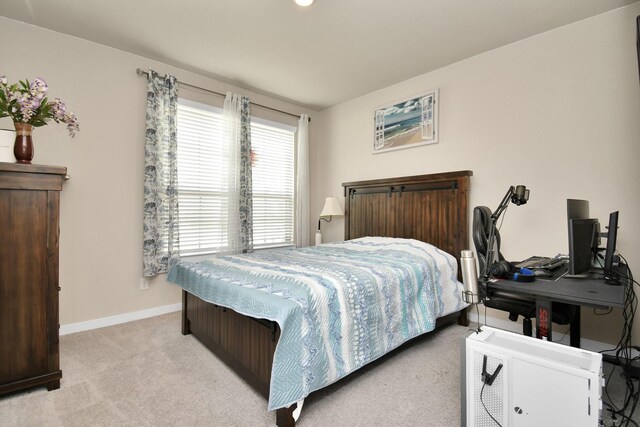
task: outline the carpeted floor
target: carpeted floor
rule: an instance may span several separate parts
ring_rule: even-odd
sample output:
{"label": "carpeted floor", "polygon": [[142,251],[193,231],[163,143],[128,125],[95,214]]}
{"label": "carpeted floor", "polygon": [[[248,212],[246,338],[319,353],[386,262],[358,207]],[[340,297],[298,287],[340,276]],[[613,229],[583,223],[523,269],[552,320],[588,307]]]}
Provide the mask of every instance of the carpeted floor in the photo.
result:
{"label": "carpeted floor", "polygon": [[[61,365],[63,376],[60,390],[49,392],[42,388],[0,397],[0,426],[108,426],[119,425],[152,426],[262,426],[275,425],[275,414],[266,411],[267,402],[224,365],[192,336],[182,336],[180,332],[180,313],[166,315],[106,328],[61,337]],[[460,426],[460,345],[469,328],[453,325],[416,339],[404,347],[327,388],[312,394],[305,401],[298,426],[435,426]]]}

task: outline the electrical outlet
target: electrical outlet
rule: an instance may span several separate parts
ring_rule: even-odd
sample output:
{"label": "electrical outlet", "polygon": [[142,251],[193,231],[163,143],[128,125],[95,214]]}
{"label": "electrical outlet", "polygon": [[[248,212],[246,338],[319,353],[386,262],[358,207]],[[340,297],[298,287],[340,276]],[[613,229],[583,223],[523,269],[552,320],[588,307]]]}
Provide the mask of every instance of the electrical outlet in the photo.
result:
{"label": "electrical outlet", "polygon": [[142,278],[140,278],[140,283],[139,281],[140,289],[143,290],[147,290],[149,287],[149,279],[144,277]]}

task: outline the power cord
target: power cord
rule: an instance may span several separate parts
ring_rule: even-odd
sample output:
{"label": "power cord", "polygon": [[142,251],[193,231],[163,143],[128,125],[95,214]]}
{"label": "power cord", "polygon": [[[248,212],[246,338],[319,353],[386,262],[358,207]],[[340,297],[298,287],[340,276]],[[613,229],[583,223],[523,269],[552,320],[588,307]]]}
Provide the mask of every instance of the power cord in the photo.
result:
{"label": "power cord", "polygon": [[609,380],[605,387],[605,393],[610,402],[603,402],[608,408],[612,415],[612,419],[616,420],[616,415],[622,418],[620,426],[628,426],[632,423],[635,427],[640,427],[632,418],[633,415],[640,399],[640,386],[635,383],[639,378],[634,378],[633,371],[633,363],[639,361],[640,357],[633,357],[632,352],[634,350],[638,351],[640,348],[631,345],[632,328],[637,308],[638,303],[633,284],[640,285],[637,281],[633,279],[633,274],[626,259],[621,254],[620,256],[627,268],[627,274],[619,274],[620,279],[626,280],[628,284],[625,288],[623,314],[624,322],[621,337],[615,349],[604,350],[604,352],[611,351],[615,351],[615,356],[613,360],[608,357],[605,361],[614,365],[608,379],[610,379],[617,366],[620,366],[622,371],[620,375],[624,378],[626,387],[625,394],[621,407],[616,406],[608,392]]}
{"label": "power cord", "polygon": [[483,383],[480,394],[480,400],[486,412],[489,416],[496,424],[497,426],[502,427],[502,426],[493,416],[489,411],[485,404],[483,400],[483,392],[487,384],[485,383]]}
{"label": "power cord", "polygon": [[593,310],[593,314],[597,316],[604,316],[610,314],[613,310],[612,306],[607,309],[607,311],[600,313],[597,312],[597,308],[594,308]]}

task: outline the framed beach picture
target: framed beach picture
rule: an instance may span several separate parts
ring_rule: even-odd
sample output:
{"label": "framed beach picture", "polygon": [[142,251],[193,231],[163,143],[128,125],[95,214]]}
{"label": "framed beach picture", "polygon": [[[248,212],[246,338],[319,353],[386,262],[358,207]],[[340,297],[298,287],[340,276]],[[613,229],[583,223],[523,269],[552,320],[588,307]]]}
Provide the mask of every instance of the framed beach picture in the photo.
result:
{"label": "framed beach picture", "polygon": [[421,145],[438,143],[438,88],[410,99],[385,106],[375,110],[375,124],[373,154],[377,153],[413,147]]}

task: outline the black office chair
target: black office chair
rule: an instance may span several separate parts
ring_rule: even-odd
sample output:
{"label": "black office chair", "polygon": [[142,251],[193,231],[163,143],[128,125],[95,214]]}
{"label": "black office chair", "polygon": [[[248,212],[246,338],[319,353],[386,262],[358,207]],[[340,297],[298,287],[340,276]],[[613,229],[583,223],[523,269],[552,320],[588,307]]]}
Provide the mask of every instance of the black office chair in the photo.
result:
{"label": "black office chair", "polygon": [[[491,308],[509,312],[509,320],[516,322],[519,316],[523,316],[523,335],[532,336],[532,325],[531,318],[535,318],[536,314],[536,305],[534,301],[512,294],[500,292],[493,292],[484,302],[485,306]],[[487,261],[487,253],[490,228],[492,223],[491,218],[492,212],[487,206],[479,206],[473,209],[473,239],[478,257],[481,275],[484,272]],[[575,310],[574,307],[566,304],[558,303],[552,303],[552,322],[561,325],[566,325],[572,322]],[[498,230],[496,228],[494,246],[498,259],[495,261],[505,261],[500,251],[501,238]]]}

